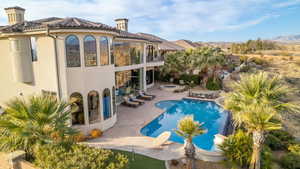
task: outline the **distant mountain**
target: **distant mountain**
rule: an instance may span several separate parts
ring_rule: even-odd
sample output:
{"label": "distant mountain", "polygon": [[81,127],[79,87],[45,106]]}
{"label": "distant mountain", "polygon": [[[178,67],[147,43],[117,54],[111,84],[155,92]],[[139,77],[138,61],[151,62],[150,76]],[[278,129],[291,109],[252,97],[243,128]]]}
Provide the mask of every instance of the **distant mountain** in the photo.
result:
{"label": "distant mountain", "polygon": [[290,35],[288,36],[279,36],[270,40],[280,42],[291,43],[300,42],[300,35]]}

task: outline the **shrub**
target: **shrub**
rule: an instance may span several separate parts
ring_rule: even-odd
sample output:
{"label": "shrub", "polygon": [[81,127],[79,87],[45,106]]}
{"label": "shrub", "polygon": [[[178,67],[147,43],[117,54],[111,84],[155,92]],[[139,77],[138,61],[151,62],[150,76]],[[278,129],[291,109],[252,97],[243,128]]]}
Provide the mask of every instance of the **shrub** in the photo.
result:
{"label": "shrub", "polygon": [[295,154],[300,155],[300,144],[299,143],[297,144],[293,144],[288,147],[288,149],[291,153]]}
{"label": "shrub", "polygon": [[218,90],[222,89],[222,81],[218,78],[211,77],[209,78],[208,79],[206,84],[206,88],[209,90]]}
{"label": "shrub", "polygon": [[113,153],[112,151],[108,150],[94,148],[83,145],[74,144],[68,149],[61,146],[48,144],[47,145],[41,146],[35,149],[35,162],[34,160],[35,165],[41,168],[46,169],[69,169],[73,168],[80,169],[123,169],[127,166],[128,162],[127,157],[119,153]]}
{"label": "shrub", "polygon": [[87,136],[86,136],[81,132],[77,134],[77,136],[76,134],[74,138],[75,142],[82,142],[87,140]]}
{"label": "shrub", "polygon": [[245,65],[240,68],[240,72],[247,72],[252,68],[248,65]]}
{"label": "shrub", "polygon": [[240,59],[241,63],[244,63],[248,61],[249,57],[244,55],[243,55],[239,57],[241,58]]}
{"label": "shrub", "polygon": [[173,166],[177,166],[179,163],[179,161],[175,159],[172,159],[171,162],[172,167]]}
{"label": "shrub", "polygon": [[[220,147],[223,152],[224,152],[224,156],[226,157],[226,162],[235,167],[247,168],[249,165],[251,160],[252,150],[252,144],[253,144],[252,140],[252,136],[240,130],[233,135],[230,135],[224,142]],[[261,168],[264,169],[271,169],[272,161],[272,157],[271,159],[272,154],[270,149],[266,146],[264,146],[262,151],[261,158],[262,156],[261,164]]]}
{"label": "shrub", "polygon": [[94,129],[90,131],[91,138],[97,138],[101,136],[102,136],[102,131],[98,129]]}
{"label": "shrub", "polygon": [[280,161],[280,165],[285,169],[299,169],[300,167],[300,155],[292,153],[288,153],[282,157]]}
{"label": "shrub", "polygon": [[251,59],[255,64],[260,65],[267,65],[267,61],[264,59],[256,57],[255,57]]}
{"label": "shrub", "polygon": [[275,136],[271,134],[269,134],[266,139],[265,144],[269,146],[272,150],[284,150],[286,149],[286,145],[278,138]]}
{"label": "shrub", "polygon": [[181,75],[179,79],[182,80],[187,84],[187,83],[191,83],[193,80],[194,84],[200,84],[200,76],[198,75],[192,75],[184,74],[182,75]]}
{"label": "shrub", "polygon": [[264,169],[272,169],[272,161],[273,161],[272,157],[272,153],[271,149],[267,146],[264,146],[263,149],[261,156],[262,157],[261,164],[261,168]]}
{"label": "shrub", "polygon": [[225,158],[226,156],[226,161],[235,166],[242,167],[247,167],[250,162],[251,158],[252,148],[252,138],[241,130],[238,130],[234,135],[230,135],[224,142],[221,146],[220,144],[220,148],[224,153]]}
{"label": "shrub", "polygon": [[295,138],[290,134],[286,131],[282,130],[275,130],[270,132],[266,139],[266,145],[267,145],[273,150],[287,150],[288,146],[293,143]]}

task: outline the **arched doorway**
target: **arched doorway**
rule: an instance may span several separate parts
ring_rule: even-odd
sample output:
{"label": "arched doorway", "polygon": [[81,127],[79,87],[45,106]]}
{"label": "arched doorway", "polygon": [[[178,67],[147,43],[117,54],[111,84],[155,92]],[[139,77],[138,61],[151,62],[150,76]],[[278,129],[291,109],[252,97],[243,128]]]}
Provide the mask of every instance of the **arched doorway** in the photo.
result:
{"label": "arched doorway", "polygon": [[72,125],[84,125],[85,121],[84,113],[83,98],[81,94],[77,92],[73,93],[72,93],[70,97],[71,106],[72,116]]}
{"label": "arched doorway", "polygon": [[88,105],[89,117],[89,121],[90,123],[94,123],[98,121],[100,121],[99,106],[99,95],[97,91],[90,91],[88,94]]}

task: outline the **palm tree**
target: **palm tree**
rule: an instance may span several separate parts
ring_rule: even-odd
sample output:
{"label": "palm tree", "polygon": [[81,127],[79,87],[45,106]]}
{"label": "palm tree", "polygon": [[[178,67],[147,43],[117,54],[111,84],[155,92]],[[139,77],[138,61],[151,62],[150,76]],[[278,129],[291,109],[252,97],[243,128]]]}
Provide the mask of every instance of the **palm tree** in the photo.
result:
{"label": "palm tree", "polygon": [[67,107],[69,106],[66,102],[60,101],[50,96],[31,96],[26,100],[22,98],[16,98],[10,101],[7,105],[4,115],[0,117],[0,149],[6,151],[12,151],[18,149],[25,150],[27,157],[32,157],[33,148],[37,145],[49,143],[66,143],[72,141],[72,137],[78,132],[68,126],[68,122],[71,116],[71,110]]}
{"label": "palm tree", "polygon": [[278,76],[271,77],[270,79],[268,74],[262,72],[257,74],[242,76],[240,82],[234,83],[233,87],[234,91],[227,94],[225,101],[225,108],[229,110],[233,113],[233,117],[234,123],[236,127],[243,127],[253,134],[253,154],[251,162],[251,169],[260,169],[260,151],[263,144],[265,136],[267,131],[280,128],[278,124],[271,123],[269,120],[275,116],[279,116],[281,112],[286,111],[294,111],[297,107],[290,103],[285,99],[284,99],[289,91],[288,88],[283,85]]}
{"label": "palm tree", "polygon": [[195,167],[194,163],[195,155],[195,147],[192,142],[193,137],[200,135],[206,132],[202,127],[203,124],[197,123],[199,122],[194,121],[193,116],[187,116],[182,119],[179,121],[176,131],[175,129],[176,134],[184,138],[186,143],[185,146],[185,154],[188,160],[187,167],[187,169],[194,169]]}
{"label": "palm tree", "polygon": [[233,118],[236,126],[240,126],[243,123],[240,118],[243,112],[242,107],[251,104],[259,104],[273,108],[277,113],[274,115],[278,116],[284,112],[290,112],[298,110],[299,108],[287,100],[287,95],[291,90],[286,87],[282,82],[278,76],[274,76],[270,78],[269,74],[262,72],[260,73],[242,76],[240,81],[233,84],[233,91],[225,95],[226,97],[225,101],[225,105],[226,109],[231,110],[234,114]]}
{"label": "palm tree", "polygon": [[249,105],[244,105],[246,106],[241,108],[244,112],[245,113],[241,114],[241,119],[245,125],[245,127],[248,131],[248,132],[252,133],[253,141],[253,146],[252,144],[253,149],[252,154],[250,165],[250,169],[260,169],[261,163],[261,152],[266,136],[267,132],[271,130],[277,130],[281,128],[281,124],[275,123],[270,122],[270,121],[275,114],[276,112],[270,107],[259,104],[251,104]]}

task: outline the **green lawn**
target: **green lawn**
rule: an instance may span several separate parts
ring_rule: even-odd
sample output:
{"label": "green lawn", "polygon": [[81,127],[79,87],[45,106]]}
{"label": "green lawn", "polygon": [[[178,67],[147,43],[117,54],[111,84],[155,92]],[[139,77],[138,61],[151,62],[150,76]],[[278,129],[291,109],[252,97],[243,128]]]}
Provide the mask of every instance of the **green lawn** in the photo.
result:
{"label": "green lawn", "polygon": [[127,155],[127,156],[129,160],[129,164],[128,169],[166,169],[165,166],[165,162],[161,160],[154,159],[143,155],[138,154],[134,154],[134,156],[132,152],[131,152],[116,150],[111,150],[114,152],[119,152],[123,154]]}

